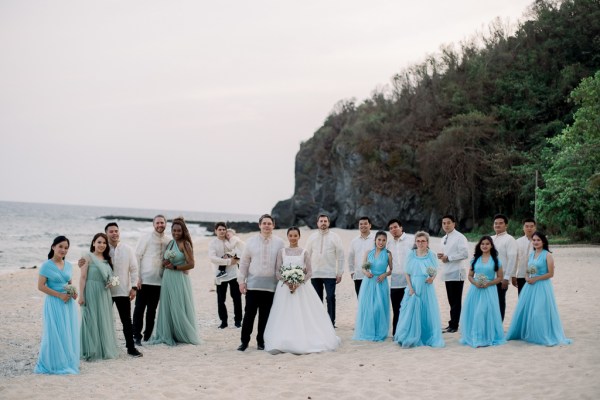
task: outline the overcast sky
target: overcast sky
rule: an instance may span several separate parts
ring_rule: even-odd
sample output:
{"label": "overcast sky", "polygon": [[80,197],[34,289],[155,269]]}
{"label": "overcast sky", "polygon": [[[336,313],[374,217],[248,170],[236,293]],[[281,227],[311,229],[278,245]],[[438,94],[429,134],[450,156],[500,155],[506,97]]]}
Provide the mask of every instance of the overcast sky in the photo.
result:
{"label": "overcast sky", "polygon": [[388,84],[394,74],[436,52],[442,44],[456,43],[483,29],[497,16],[516,24],[532,0],[433,0],[427,1],[329,0],[115,1],[41,1],[1,0],[0,5],[0,200],[258,214],[270,211],[277,201],[291,197],[294,187],[294,161],[301,142],[310,138],[339,100],[355,97],[360,103],[376,88]]}

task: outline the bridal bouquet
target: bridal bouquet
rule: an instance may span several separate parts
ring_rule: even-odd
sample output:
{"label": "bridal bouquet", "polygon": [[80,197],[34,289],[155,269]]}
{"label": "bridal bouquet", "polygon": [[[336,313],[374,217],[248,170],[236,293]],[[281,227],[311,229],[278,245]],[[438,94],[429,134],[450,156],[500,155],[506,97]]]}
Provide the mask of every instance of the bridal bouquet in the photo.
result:
{"label": "bridal bouquet", "polygon": [[290,288],[290,292],[294,294],[295,286],[302,284],[305,280],[305,276],[303,268],[299,266],[295,266],[289,265],[291,266],[281,266],[280,270],[283,282],[290,286],[294,287],[294,289]]}
{"label": "bridal bouquet", "polygon": [[437,271],[436,268],[430,266],[426,268],[426,274],[430,277],[435,277],[437,275]]}
{"label": "bridal bouquet", "polygon": [[536,266],[532,265],[530,265],[529,267],[528,265],[526,272],[530,275],[535,275],[537,274],[537,270]]}
{"label": "bridal bouquet", "polygon": [[481,287],[487,284],[489,281],[486,275],[484,274],[475,274],[474,276],[474,280],[477,285]]}
{"label": "bridal bouquet", "polygon": [[72,298],[74,298],[77,296],[78,292],[75,286],[74,286],[70,284],[66,284],[64,287],[65,292]]}
{"label": "bridal bouquet", "polygon": [[106,286],[109,287],[107,288],[119,286],[120,284],[120,280],[118,276],[114,275],[108,278]]}
{"label": "bridal bouquet", "polygon": [[166,250],[164,254],[164,259],[165,259],[171,262],[175,259],[176,255],[175,251],[173,250]]}

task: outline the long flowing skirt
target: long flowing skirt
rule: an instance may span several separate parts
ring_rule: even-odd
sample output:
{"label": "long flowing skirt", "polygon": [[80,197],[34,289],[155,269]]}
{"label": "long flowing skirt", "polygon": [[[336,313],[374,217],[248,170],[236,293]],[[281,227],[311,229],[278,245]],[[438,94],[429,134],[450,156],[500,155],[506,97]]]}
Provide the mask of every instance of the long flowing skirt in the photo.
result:
{"label": "long flowing skirt", "polygon": [[43,322],[43,333],[38,360],[34,370],[35,373],[52,374],[79,374],[80,354],[79,326],[76,300],[70,300],[66,303],[54,296],[47,296],[44,303]]}
{"label": "long flowing skirt", "polygon": [[169,269],[165,269],[161,285],[160,300],[157,320],[155,328],[149,344],[157,344],[162,343],[173,346],[178,343],[199,344],[198,330],[196,320],[196,315],[192,292],[192,288],[189,276],[180,271],[174,271]]}
{"label": "long flowing skirt", "polygon": [[429,284],[425,283],[425,277],[414,277],[411,283],[416,293],[411,296],[406,292],[401,304],[401,311],[394,340],[404,348],[422,346],[441,347],[445,346],[441,333],[441,322],[438,302],[433,284]]}
{"label": "long flowing skirt", "polygon": [[460,325],[461,337],[458,343],[475,347],[481,347],[499,345],[506,343],[499,306],[498,293],[495,285],[485,288],[479,288],[473,285],[469,289],[469,290],[462,308],[460,319]]}
{"label": "long flowing skirt", "polygon": [[103,359],[110,359],[118,357],[119,352],[117,344],[111,293],[110,290],[105,288],[105,284],[101,282],[88,279],[85,288],[85,302],[81,309],[82,314],[81,329],[81,358],[88,361]]}
{"label": "long flowing skirt", "polygon": [[569,344],[573,342],[565,336],[556,303],[552,283],[549,279],[535,282],[533,285],[526,283],[520,294],[516,310],[515,310],[506,338],[509,340],[522,340],[533,343],[542,345],[551,346],[562,344]]}
{"label": "long flowing skirt", "polygon": [[329,316],[325,310],[313,286],[308,282],[298,287],[292,294],[287,285],[280,282],[277,287],[264,334],[265,344],[265,350],[272,353],[285,352],[296,354],[303,354],[335,350],[339,347],[341,340],[337,337]]}
{"label": "long flowing skirt", "polygon": [[378,284],[376,276],[372,278],[364,278],[360,288],[358,300],[358,307],[353,338],[355,340],[381,341],[385,340],[388,336],[390,324],[390,297],[387,279]]}

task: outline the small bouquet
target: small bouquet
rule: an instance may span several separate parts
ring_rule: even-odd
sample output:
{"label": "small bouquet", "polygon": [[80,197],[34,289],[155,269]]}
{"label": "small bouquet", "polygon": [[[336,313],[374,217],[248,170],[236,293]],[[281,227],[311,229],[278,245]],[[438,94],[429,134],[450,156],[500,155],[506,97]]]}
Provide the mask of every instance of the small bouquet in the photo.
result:
{"label": "small bouquet", "polygon": [[527,268],[526,272],[531,276],[531,275],[535,275],[537,274],[537,270],[536,266],[532,265],[529,265]]}
{"label": "small bouquet", "polygon": [[65,292],[72,298],[76,298],[76,297],[78,294],[76,287],[70,284],[66,284],[64,287]]}
{"label": "small bouquet", "polygon": [[118,276],[114,275],[110,277],[109,278],[107,281],[106,287],[110,288],[111,287],[115,287],[120,285],[120,281]]}
{"label": "small bouquet", "polygon": [[176,254],[174,250],[166,250],[164,254],[164,259],[168,260],[169,262],[173,262],[176,256]]}
{"label": "small bouquet", "polygon": [[475,282],[477,286],[482,287],[486,285],[489,281],[486,275],[484,274],[475,274],[474,279]]}
{"label": "small bouquet", "polygon": [[370,262],[367,262],[362,265],[362,269],[363,269],[370,272],[372,266]]}
{"label": "small bouquet", "polygon": [[426,274],[430,277],[435,277],[437,274],[437,269],[431,266],[430,266],[426,268]]}
{"label": "small bouquet", "polygon": [[290,293],[294,293],[295,287],[305,282],[305,274],[303,268],[299,266],[295,266],[289,265],[291,266],[281,266],[280,270],[283,282],[294,288],[290,288]]}
{"label": "small bouquet", "polygon": [[230,258],[238,258],[237,253],[233,251],[229,251],[224,254]]}

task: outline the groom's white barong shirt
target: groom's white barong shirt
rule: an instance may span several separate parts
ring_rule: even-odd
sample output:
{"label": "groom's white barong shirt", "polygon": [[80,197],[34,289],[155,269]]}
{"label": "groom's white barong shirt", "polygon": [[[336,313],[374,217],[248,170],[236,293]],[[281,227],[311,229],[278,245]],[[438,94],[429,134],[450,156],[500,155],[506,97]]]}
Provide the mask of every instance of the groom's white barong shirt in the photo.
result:
{"label": "groom's white barong shirt", "polygon": [[353,279],[356,280],[362,280],[364,276],[362,269],[366,252],[367,253],[375,247],[375,232],[370,232],[368,236],[364,237],[360,235],[355,238],[351,241],[349,254],[348,255],[348,270],[350,274],[354,274]]}
{"label": "groom's white barong shirt", "polygon": [[503,279],[510,281],[516,267],[517,255],[517,241],[508,233],[505,232],[491,237],[498,252],[498,257],[504,270],[504,275]]}
{"label": "groom's white barong shirt", "polygon": [[311,264],[313,273],[312,278],[335,278],[343,276],[344,264],[344,251],[341,239],[337,234],[328,230],[324,234],[320,229],[309,237],[306,249],[311,258]]}
{"label": "groom's white barong shirt", "polygon": [[277,284],[275,272],[277,256],[280,251],[285,245],[284,241],[280,238],[273,235],[266,237],[259,234],[250,238],[247,242],[239,264],[238,279],[238,284],[246,284],[248,290],[258,290],[274,292]]}
{"label": "groom's white barong shirt", "polygon": [[130,289],[137,286],[138,276],[138,262],[134,250],[126,244],[119,242],[116,247],[109,245],[110,249],[110,254],[113,265],[113,274],[119,277],[120,284],[110,288],[112,297],[129,297]]}
{"label": "groom's white barong shirt", "polygon": [[136,256],[138,260],[139,270],[139,275],[144,285],[148,285],[161,286],[162,280],[162,268],[163,255],[171,238],[164,234],[159,234],[155,231],[141,237],[136,248]]}
{"label": "groom's white barong shirt", "polygon": [[525,278],[527,268],[529,259],[529,255],[532,250],[531,240],[525,235],[516,240],[517,246],[517,259],[516,266],[515,270],[512,275],[514,277],[521,278]]}
{"label": "groom's white barong shirt", "polygon": [[443,272],[442,277],[442,281],[464,281],[466,277],[465,260],[467,260],[469,256],[468,242],[465,236],[455,229],[442,238],[442,251],[448,258],[448,263],[442,263]]}
{"label": "groom's white barong shirt", "polygon": [[415,243],[414,235],[411,235],[403,232],[403,234],[397,239],[390,237],[387,243],[387,249],[391,252],[393,267],[390,282],[390,288],[393,289],[407,288],[407,282],[405,272],[406,260]]}

